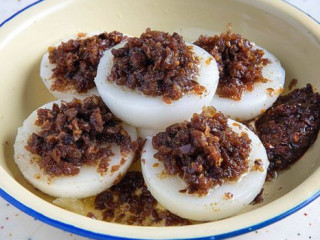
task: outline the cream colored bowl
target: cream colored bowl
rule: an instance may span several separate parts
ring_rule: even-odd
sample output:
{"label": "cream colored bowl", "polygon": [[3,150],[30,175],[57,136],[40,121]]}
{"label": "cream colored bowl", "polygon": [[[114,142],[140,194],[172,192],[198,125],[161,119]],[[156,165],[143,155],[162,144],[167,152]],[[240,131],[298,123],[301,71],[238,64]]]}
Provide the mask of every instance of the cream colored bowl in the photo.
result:
{"label": "cream colored bowl", "polygon": [[51,199],[33,188],[24,180],[13,160],[13,144],[18,127],[34,109],[52,99],[39,77],[40,59],[49,46],[63,38],[78,32],[107,31],[117,30],[132,35],[138,35],[147,27],[171,32],[176,31],[184,35],[186,40],[191,41],[202,34],[225,30],[226,23],[232,22],[234,32],[238,32],[267,49],[279,58],[287,72],[287,82],[293,78],[298,78],[298,88],[310,82],[315,88],[320,90],[320,27],[315,21],[293,7],[279,0],[167,0],[141,0],[137,1],[123,0],[114,1],[108,0],[46,0],[38,2],[2,25],[0,32],[0,195],[25,212],[49,224],[81,235],[101,239],[111,238],[158,239],[204,238],[219,239],[244,233],[264,226],[281,219],[302,207],[317,197],[320,192],[320,139],[315,143],[301,159],[275,181],[265,185],[265,199],[263,204],[251,207],[236,216],[213,222],[181,227],[141,227],[112,224],[87,218],[62,209],[50,203]]}

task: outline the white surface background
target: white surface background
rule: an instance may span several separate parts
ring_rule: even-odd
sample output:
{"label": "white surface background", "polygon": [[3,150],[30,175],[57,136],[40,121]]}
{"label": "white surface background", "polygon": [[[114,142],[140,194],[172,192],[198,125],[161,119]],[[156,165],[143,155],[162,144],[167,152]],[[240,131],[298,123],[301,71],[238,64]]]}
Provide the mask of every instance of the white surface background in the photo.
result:
{"label": "white surface background", "polygon": [[[306,207],[281,221],[259,230],[237,237],[231,239],[233,240],[307,240],[311,239],[318,240],[320,239],[320,197]],[[59,239],[74,240],[85,240],[85,238],[57,229],[34,219],[12,206],[0,197],[0,240],[5,240],[9,239],[18,240],[55,240]],[[19,10],[32,3],[36,0],[0,0],[0,23]],[[320,0],[286,0],[301,9],[320,21]]]}

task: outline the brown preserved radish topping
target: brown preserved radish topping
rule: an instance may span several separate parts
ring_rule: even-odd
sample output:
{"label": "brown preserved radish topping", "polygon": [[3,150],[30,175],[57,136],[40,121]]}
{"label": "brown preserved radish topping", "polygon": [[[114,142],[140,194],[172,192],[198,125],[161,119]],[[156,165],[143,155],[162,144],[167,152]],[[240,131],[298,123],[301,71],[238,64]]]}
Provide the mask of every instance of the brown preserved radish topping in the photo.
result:
{"label": "brown preserved radish topping", "polygon": [[256,130],[259,137],[264,145],[265,146],[270,163],[268,171],[271,175],[275,171],[285,169],[300,158],[314,142],[316,140],[320,126],[320,95],[313,92],[312,86],[309,83],[306,87],[292,91],[292,92],[284,96],[280,96],[273,106],[264,113],[256,122]]}
{"label": "brown preserved radish topping", "polygon": [[221,97],[225,98],[229,98],[237,101],[241,100],[242,93],[245,91],[253,91],[255,82],[265,82],[268,80],[262,77],[262,68],[270,62],[270,60],[263,57],[264,53],[263,50],[258,49],[254,49],[252,43],[239,34],[231,33],[230,28],[226,33],[222,33],[219,35],[215,35],[211,37],[201,35],[197,41],[194,44],[199,46],[209,52],[214,57],[217,62],[219,71],[219,82],[217,90],[217,94]]}
{"label": "brown preserved radish topping", "polygon": [[60,91],[75,90],[79,93],[84,93],[95,86],[94,81],[97,71],[98,64],[105,50],[114,46],[121,42],[124,37],[123,34],[115,31],[110,33],[104,33],[83,39],[68,40],[70,41],[63,43],[57,47],[49,47],[49,60],[51,64],[55,64],[52,77],[53,83],[51,87],[51,91]]}
{"label": "brown preserved radish topping", "polygon": [[264,188],[262,188],[260,192],[250,204],[253,205],[261,204],[264,200],[263,196]]}
{"label": "brown preserved radish topping", "polygon": [[187,46],[181,35],[174,33],[171,35],[167,33],[158,31],[152,31],[149,29],[138,38],[130,38],[124,47],[117,49],[111,49],[114,56],[114,61],[108,81],[116,83],[118,85],[125,86],[130,89],[137,90],[147,96],[161,96],[164,102],[170,103],[173,100],[177,100],[187,93],[192,93],[201,95],[206,89],[195,81],[199,71],[197,65],[200,61],[194,55],[190,46]]}
{"label": "brown preserved radish topping", "polygon": [[32,153],[41,156],[37,162],[41,169],[51,177],[64,175],[66,176],[78,174],[82,165],[97,165],[97,170],[102,174],[107,171],[109,159],[113,154],[111,148],[111,143],[120,146],[120,151],[124,154],[128,153],[138,147],[136,142],[132,142],[130,137],[120,124],[120,120],[114,116],[102,101],[100,97],[92,96],[83,100],[74,99],[70,102],[62,101],[61,106],[54,103],[52,109],[40,109],[37,111],[38,117],[35,124],[40,130],[29,137],[26,149]]}
{"label": "brown preserved radish topping", "polygon": [[95,208],[102,211],[104,220],[110,222],[115,222],[124,224],[135,225],[149,226],[157,224],[162,224],[167,226],[192,224],[189,220],[181,218],[175,215],[167,210],[159,208],[157,202],[148,190],[146,186],[141,172],[136,171],[127,172],[126,176],[120,182],[104,192],[98,195],[95,200]]}
{"label": "brown preserved radish topping", "polygon": [[163,162],[166,174],[174,175],[178,175],[186,182],[188,187],[187,191],[190,193],[206,194],[209,189],[218,184],[220,185],[225,181],[236,181],[242,174],[248,170],[248,158],[251,151],[251,141],[245,133],[240,136],[231,129],[227,124],[227,119],[222,113],[218,112],[212,107],[204,108],[202,114],[194,114],[191,121],[175,124],[168,127],[165,132],[161,132],[152,138],[153,147],[158,152],[153,156],[158,160]]}

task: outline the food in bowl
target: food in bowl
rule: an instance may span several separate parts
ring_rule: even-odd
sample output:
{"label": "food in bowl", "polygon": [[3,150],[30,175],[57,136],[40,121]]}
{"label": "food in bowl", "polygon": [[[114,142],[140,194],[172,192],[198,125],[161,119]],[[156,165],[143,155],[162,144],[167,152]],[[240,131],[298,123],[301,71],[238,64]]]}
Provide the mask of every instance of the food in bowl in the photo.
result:
{"label": "food in bowl", "polygon": [[105,221],[131,225],[150,226],[176,226],[193,224],[190,220],[182,218],[163,208],[152,195],[146,185],[142,173],[139,171],[129,171],[121,181],[107,190],[97,195],[94,201],[94,206],[97,211],[88,213],[88,217],[95,218],[100,214],[103,216],[99,217]]}
{"label": "food in bowl", "polygon": [[[226,118],[222,113],[218,113],[212,108],[201,108],[210,104],[218,84],[219,76],[216,56],[213,52],[209,53],[197,46],[186,43],[180,34],[172,34],[148,29],[138,38],[129,38],[105,52],[99,63],[95,83],[103,101],[118,118],[136,127],[146,129],[145,133],[149,134],[148,130],[159,133],[151,139],[167,134],[163,141],[151,140],[150,134],[142,153],[142,171],[146,183],[139,182],[139,187],[129,194],[137,194],[142,191],[147,196],[153,195],[149,200],[154,204],[145,211],[153,212],[152,219],[147,220],[148,223],[166,224],[166,220],[155,216],[159,215],[186,220],[177,221],[177,225],[192,223],[191,220],[208,221],[224,218],[235,214],[250,203],[261,192],[269,164],[264,147],[256,135],[242,124]],[[145,221],[140,221],[140,213],[144,216],[144,207],[132,209],[130,203],[138,198],[128,198],[117,190],[123,185],[121,178],[127,176],[123,173],[111,184],[105,185],[105,189],[100,188],[99,192],[110,188],[95,198],[95,208],[91,205],[92,210],[88,211],[88,216],[93,217],[97,216],[97,210],[101,210],[104,215],[96,218],[129,224],[143,225]],[[231,101],[243,100],[248,92],[258,89],[257,84],[265,84],[264,91],[275,101],[282,89],[284,82],[284,71],[276,58],[263,58],[263,50],[254,50],[251,43],[240,36],[228,33],[221,38],[234,37],[237,44],[242,41],[247,42],[246,50],[239,55],[253,54],[261,60],[255,60],[259,67],[253,66],[257,80],[244,85],[237,97],[231,96],[227,99]],[[272,80],[262,74],[267,66],[272,66],[273,61],[276,65],[274,72],[278,77],[277,88],[266,87]],[[112,205],[120,197],[128,200]],[[195,208],[190,209],[187,201],[193,201]],[[127,174],[142,179],[131,170]],[[135,216],[126,218],[126,210]],[[158,206],[163,212],[155,211],[153,206]],[[60,203],[68,203],[68,200],[60,199]],[[227,146],[231,148],[227,151],[220,151]],[[115,205],[120,209],[109,210]],[[199,166],[201,161],[207,166]],[[213,169],[219,173],[209,173]],[[208,210],[208,205],[212,206],[210,213]],[[176,124],[164,130],[170,124]],[[147,193],[144,183],[149,188]],[[186,141],[186,145],[178,145]],[[187,138],[182,140],[183,134]],[[171,193],[163,191],[168,189]],[[187,154],[192,153],[192,158]],[[243,192],[249,193],[242,196]],[[173,131],[175,125],[177,129]]]}
{"label": "food in bowl", "polygon": [[205,36],[201,35],[194,43],[209,52],[217,61],[219,68],[219,84],[217,90],[217,94],[212,98],[211,105],[231,118],[244,121],[255,118],[266,110],[274,103],[281,93],[283,89],[285,81],[285,72],[277,58],[265,49],[262,48],[249,41],[239,34],[231,33],[230,28],[228,31],[219,35],[209,36]]}
{"label": "food in bowl", "polygon": [[109,33],[105,32],[96,35],[92,34],[79,33],[72,39],[57,43],[54,47],[49,47],[48,52],[44,54],[41,62],[40,73],[42,79],[45,85],[55,98],[60,99],[65,99],[75,97],[86,97],[92,95],[98,95],[96,87],[94,83],[94,78],[96,77],[98,64],[105,50],[110,48],[120,43],[123,39],[127,38],[122,33],[115,31]]}
{"label": "food in bowl", "polygon": [[139,38],[134,37],[115,47],[106,51],[99,64],[97,75],[95,82],[99,93],[104,101],[114,114],[124,121],[136,127],[146,129],[163,129],[167,126],[190,118],[193,113],[201,111],[202,107],[209,104],[216,90],[218,83],[218,70],[216,62],[211,55],[199,47],[185,42],[182,36],[176,33],[170,34],[164,32],[147,29]]}
{"label": "food in bowl", "polygon": [[167,209],[181,217],[199,221],[210,221],[228,217],[234,214],[249,205],[260,192],[265,181],[269,162],[264,148],[260,140],[255,134],[242,124],[227,118],[212,107],[208,107],[200,114],[194,114],[191,120],[169,126],[166,131],[158,133],[152,137],[147,138],[141,157],[143,175],[149,190],[156,199]]}
{"label": "food in bowl", "polygon": [[320,95],[314,91],[311,85],[307,83],[307,86],[303,88],[297,89],[284,96],[280,96],[271,108],[270,108],[255,122],[257,133],[262,142],[267,150],[268,158],[270,162],[269,171],[269,176],[274,176],[277,171],[286,169],[300,158],[316,140],[320,127]]}
{"label": "food in bowl", "polygon": [[125,174],[132,163],[135,151],[138,146],[136,142],[137,137],[135,128],[124,123],[117,119],[97,96],[91,96],[82,100],[74,99],[68,102],[60,100],[46,104],[35,111],[24,121],[23,126],[19,128],[14,147],[15,151],[15,160],[25,178],[34,186],[41,191],[55,197],[66,198],[84,198],[97,194],[113,185],[115,181]]}

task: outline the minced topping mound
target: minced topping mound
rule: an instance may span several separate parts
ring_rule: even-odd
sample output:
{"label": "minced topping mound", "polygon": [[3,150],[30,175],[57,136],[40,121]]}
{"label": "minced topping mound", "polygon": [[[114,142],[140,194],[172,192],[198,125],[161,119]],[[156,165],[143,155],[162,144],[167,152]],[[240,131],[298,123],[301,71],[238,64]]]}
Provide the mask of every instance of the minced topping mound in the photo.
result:
{"label": "minced topping mound", "polygon": [[34,133],[29,137],[26,149],[32,153],[41,156],[37,162],[42,170],[51,177],[64,175],[66,176],[78,174],[80,169],[81,165],[98,165],[97,170],[102,174],[107,171],[108,167],[109,157],[113,155],[111,148],[111,143],[120,146],[121,153],[125,154],[137,148],[137,143],[132,141],[127,132],[121,127],[120,122],[110,111],[102,101],[100,97],[92,96],[83,100],[74,99],[70,102],[62,101],[61,106],[55,103],[51,109],[41,109],[37,110],[38,118],[34,124],[39,127],[39,131]]}
{"label": "minced topping mound", "polygon": [[216,112],[213,107],[209,107],[204,109],[201,114],[194,114],[190,122],[185,122],[172,125],[167,128],[165,132],[161,132],[152,138],[153,147],[157,152],[154,157],[163,162],[166,174],[174,175],[178,175],[186,182],[188,187],[186,190],[190,193],[206,194],[210,188],[225,181],[233,181],[238,179],[242,174],[248,170],[248,158],[251,151],[251,142],[246,133],[239,135],[233,131],[227,124],[227,119],[222,113]]}
{"label": "minced topping mound", "polygon": [[209,52],[214,57],[218,64],[219,74],[220,79],[218,84],[217,93],[220,97],[233,99],[239,101],[244,91],[253,91],[255,82],[266,82],[267,80],[262,75],[262,68],[270,62],[270,60],[263,57],[265,51],[258,49],[254,49],[252,43],[239,34],[231,33],[230,29],[225,33],[224,33],[210,37],[201,35],[197,41],[194,44],[199,46]]}
{"label": "minced topping mound", "polygon": [[157,202],[148,190],[146,186],[141,172],[136,171],[127,172],[126,176],[120,182],[104,192],[98,195],[95,200],[95,208],[103,211],[103,218],[105,221],[133,225],[151,226],[156,224],[169,226],[178,225],[183,225],[192,224],[189,220],[181,218],[166,210],[158,207],[158,203]]}
{"label": "minced topping mound", "polygon": [[173,100],[179,100],[184,94],[189,93],[202,94],[206,89],[195,81],[199,71],[197,65],[199,61],[194,55],[192,51],[192,47],[187,46],[182,36],[176,33],[170,34],[164,32],[147,30],[138,38],[129,38],[127,44],[122,48],[111,50],[114,57],[114,63],[110,74],[108,77],[108,81],[125,86],[133,90],[135,89],[144,94],[150,96],[161,96],[164,101],[169,103]]}
{"label": "minced topping mound", "polygon": [[292,91],[292,92],[284,96],[280,96],[270,109],[268,109],[256,122],[256,130],[258,135],[265,147],[267,152],[268,158],[270,162],[268,172],[272,174],[273,171],[285,169],[300,158],[316,140],[320,126],[320,97],[319,93],[314,93],[311,85],[309,83],[306,87]]}
{"label": "minced topping mound", "polygon": [[94,36],[81,39],[70,40],[66,43],[62,43],[57,47],[49,47],[49,60],[51,64],[55,64],[53,71],[52,79],[53,83],[51,87],[51,91],[60,91],[75,90],[79,93],[84,93],[95,86],[94,79],[97,73],[97,66],[105,50],[114,46],[121,42],[124,37],[122,33],[121,33],[115,31],[110,33],[103,33]]}

